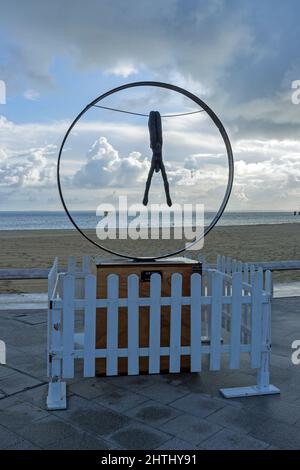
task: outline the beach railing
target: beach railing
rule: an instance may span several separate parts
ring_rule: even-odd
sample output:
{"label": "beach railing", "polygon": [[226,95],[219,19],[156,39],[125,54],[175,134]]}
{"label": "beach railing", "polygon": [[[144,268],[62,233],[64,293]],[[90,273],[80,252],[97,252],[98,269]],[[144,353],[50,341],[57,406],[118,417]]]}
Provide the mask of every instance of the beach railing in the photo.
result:
{"label": "beach railing", "polygon": [[[119,298],[119,277],[116,273],[107,277],[107,298],[96,298],[96,277],[92,272],[92,263],[88,257],[83,258],[81,267],[77,266],[75,257],[69,258],[67,272],[58,271],[57,259],[49,273],[48,348],[48,364],[49,386],[47,401],[48,409],[66,409],[66,379],[74,378],[77,360],[83,361],[83,377],[94,377],[96,358],[106,358],[106,376],[118,375],[118,358],[128,358],[128,375],[139,375],[139,358],[148,357],[148,374],[160,373],[160,357],[169,356],[169,373],[179,373],[181,356],[190,356],[190,372],[200,373],[207,357],[209,370],[217,371],[222,368],[241,369],[241,358],[245,355],[250,358],[249,366],[257,371],[257,384],[246,387],[220,388],[222,395],[228,398],[279,393],[279,389],[269,383],[269,371],[271,344],[271,308],[272,288],[271,273],[225,257],[218,256],[216,268],[212,268],[204,261],[202,275],[193,272],[190,279],[190,296],[182,296],[182,276],[178,272],[172,275],[170,297],[161,296],[161,276],[154,272],[150,279],[150,297],[139,297],[139,277],[134,274],[127,276],[127,297]],[[107,310],[106,347],[96,349],[96,313],[98,307]],[[149,341],[148,347],[139,347],[139,307],[148,307],[150,312]],[[164,305],[170,307],[170,346],[161,346],[161,309]],[[119,311],[123,307],[127,308],[128,334],[128,346],[123,348],[118,347]],[[181,343],[181,315],[183,306],[189,306],[190,322],[190,345],[185,347]]]}

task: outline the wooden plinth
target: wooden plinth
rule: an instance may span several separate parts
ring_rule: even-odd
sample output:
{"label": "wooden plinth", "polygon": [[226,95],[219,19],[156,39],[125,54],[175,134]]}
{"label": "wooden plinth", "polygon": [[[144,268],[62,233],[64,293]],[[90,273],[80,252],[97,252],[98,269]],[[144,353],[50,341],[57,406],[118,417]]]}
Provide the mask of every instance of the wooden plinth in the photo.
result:
{"label": "wooden plinth", "polygon": [[[169,297],[171,294],[171,275],[176,272],[182,274],[182,295],[186,296],[190,296],[190,277],[193,272],[201,272],[201,266],[198,262],[184,258],[171,258],[169,259],[152,262],[140,262],[116,260],[98,263],[96,263],[97,273],[97,298],[106,298],[107,294],[107,276],[111,274],[115,274],[119,275],[119,297],[127,298],[127,276],[131,274],[137,274],[140,280],[139,285],[139,293],[140,297],[148,297],[150,293],[150,281],[151,273],[156,272],[160,272],[162,279],[162,291],[161,296],[165,296]],[[105,308],[97,308],[96,333],[96,348],[106,348],[107,318],[107,312]],[[149,307],[140,307],[139,312],[139,347],[149,347]],[[170,306],[163,306],[161,309],[161,347],[168,347],[170,344]],[[118,348],[128,348],[128,335],[127,308],[123,307],[119,309],[119,328],[118,337],[119,341]],[[182,306],[181,341],[182,346],[190,346],[190,306]],[[101,376],[106,375],[106,359],[96,359],[96,375]],[[122,375],[127,374],[127,358],[118,358],[118,375]],[[162,356],[160,360],[160,372],[164,373],[169,371],[169,358]],[[181,371],[190,371],[190,356],[181,356]],[[142,357],[139,364],[141,374],[148,373],[148,358]]]}

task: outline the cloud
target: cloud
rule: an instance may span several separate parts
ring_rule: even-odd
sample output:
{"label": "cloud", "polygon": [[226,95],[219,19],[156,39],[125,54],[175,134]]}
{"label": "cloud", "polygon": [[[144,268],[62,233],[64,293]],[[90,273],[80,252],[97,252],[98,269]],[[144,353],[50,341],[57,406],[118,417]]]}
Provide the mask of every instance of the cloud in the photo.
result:
{"label": "cloud", "polygon": [[74,174],[73,183],[75,186],[89,188],[98,188],[102,186],[109,187],[126,187],[133,182],[138,183],[146,179],[150,164],[147,159],[141,159],[141,154],[138,152],[132,152],[126,157],[120,157],[118,151],[109,143],[105,137],[100,137],[92,146],[87,155],[87,162]]}
{"label": "cloud", "polygon": [[56,166],[53,162],[49,161],[49,157],[56,153],[56,146],[51,144],[44,147],[35,148],[31,148],[22,152],[15,152],[10,155],[2,150],[2,157],[0,163],[0,187],[23,188],[36,188],[53,186],[56,182],[56,171],[55,173]]}
{"label": "cloud", "polygon": [[[97,199],[98,189],[102,191],[100,199],[107,198],[116,190],[116,194],[122,192],[132,196],[133,200],[139,200],[144,189],[150,163],[151,154],[148,139],[148,130],[141,126],[125,124],[116,126],[116,122],[88,121],[79,126],[73,137],[67,144],[62,161],[62,179],[67,198],[80,197],[80,209],[89,208],[89,201]],[[45,200],[51,201],[53,209],[60,207],[57,196],[55,204],[56,188],[55,173],[58,147],[68,126],[67,122],[36,123],[18,124],[1,117],[0,122],[0,194],[3,200],[29,207],[39,207],[42,202],[41,191],[45,191]],[[288,139],[241,139],[232,142],[235,161],[235,173],[234,188],[230,203],[233,209],[287,208],[294,207],[300,199],[300,140]],[[172,195],[178,201],[190,202],[196,200],[215,207],[224,193],[227,181],[227,171],[226,156],[222,153],[220,140],[213,134],[199,134],[194,129],[189,133],[184,127],[178,126],[178,130],[171,132],[171,125],[166,129],[164,158]],[[161,194],[164,201],[161,175],[155,175],[151,187],[151,200],[154,201],[157,195]],[[8,191],[15,190],[13,197]],[[27,203],[29,196],[34,202]],[[66,185],[66,181],[71,181],[72,185]]]}
{"label": "cloud", "polygon": [[119,72],[123,77],[142,65],[166,77],[171,72],[178,70],[185,76],[190,75],[194,80],[200,78],[208,86],[218,80],[235,62],[239,56],[254,54],[253,34],[247,20],[247,10],[235,1],[229,9],[226,1],[212,0],[201,2],[190,1],[184,4],[177,0],[152,1],[146,0],[133,0],[127,5],[123,0],[105,1],[88,0],[84,3],[80,0],[65,0],[63,11],[59,0],[53,0],[47,7],[47,15],[43,4],[36,0],[28,0],[25,5],[16,0],[5,1],[1,9],[1,21],[5,30],[9,32],[13,38],[7,45],[8,55],[5,66],[7,74],[9,69],[16,73],[16,63],[12,58],[17,56],[18,70],[25,72],[28,79],[34,85],[42,81],[52,86],[51,65],[55,56],[72,58],[78,69]]}
{"label": "cloud", "polygon": [[[24,82],[30,91],[47,87],[53,89],[55,82],[54,64],[60,60],[75,67],[76,77],[91,71],[102,72],[117,77],[127,78],[138,74],[144,79],[154,79],[176,83],[205,98],[237,139],[250,137],[257,138],[291,137],[300,131],[300,111],[290,101],[291,81],[300,78],[300,64],[298,51],[299,37],[298,19],[300,7],[298,0],[290,0],[288,9],[280,2],[252,0],[242,2],[235,0],[208,0],[183,2],[179,0],[131,0],[128,5],[122,0],[108,1],[86,0],[65,0],[63,12],[60,0],[52,0],[47,7],[47,15],[42,1],[32,0],[21,2],[17,0],[3,0],[1,10],[4,54],[0,64],[0,77],[6,80],[11,91],[17,80],[24,90]],[[141,105],[149,103],[144,101],[140,100]]]}
{"label": "cloud", "polygon": [[133,65],[129,63],[120,63],[115,66],[111,68],[105,70],[105,73],[123,77],[124,78],[126,78],[130,76],[138,73],[138,69]]}
{"label": "cloud", "polygon": [[37,91],[32,89],[29,89],[24,92],[24,98],[31,101],[37,101],[39,99],[40,95],[41,94]]}

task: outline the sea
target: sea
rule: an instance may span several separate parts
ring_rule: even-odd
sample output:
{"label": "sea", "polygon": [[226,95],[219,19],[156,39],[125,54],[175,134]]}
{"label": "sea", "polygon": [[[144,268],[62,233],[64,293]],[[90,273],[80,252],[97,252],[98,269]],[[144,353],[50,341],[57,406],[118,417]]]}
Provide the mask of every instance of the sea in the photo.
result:
{"label": "sea", "polygon": [[[61,211],[7,211],[2,211],[0,214],[0,230],[28,230],[37,229],[41,230],[52,229],[70,229],[74,228],[65,212]],[[250,225],[271,224],[300,223],[300,215],[298,212],[295,216],[293,212],[282,212],[272,211],[268,212],[258,211],[237,212],[226,211],[219,220],[217,224],[219,226]],[[95,228],[100,219],[95,213],[87,211],[73,211],[72,216],[78,226],[83,229]],[[208,226],[215,214],[212,212],[206,212],[204,218],[204,225]],[[164,226],[164,221],[160,218],[159,226]],[[176,225],[172,219],[171,225]],[[130,218],[127,220],[130,222]]]}

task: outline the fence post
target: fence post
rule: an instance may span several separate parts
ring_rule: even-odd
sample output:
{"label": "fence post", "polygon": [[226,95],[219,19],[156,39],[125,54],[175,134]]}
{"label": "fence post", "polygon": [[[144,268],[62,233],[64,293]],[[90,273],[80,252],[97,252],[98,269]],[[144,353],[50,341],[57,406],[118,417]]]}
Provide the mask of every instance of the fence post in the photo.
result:
{"label": "fence post", "polygon": [[252,292],[251,315],[252,324],[251,327],[251,368],[257,368],[260,366],[261,356],[262,334],[262,309],[263,281],[262,272],[257,271],[252,274]]}
{"label": "fence post", "polygon": [[257,372],[257,388],[263,393],[280,393],[279,389],[270,384],[269,379],[270,356],[271,348],[271,310],[272,288],[272,276],[270,271],[266,271],[265,276],[265,294],[267,302],[263,302],[262,317],[262,349],[261,356],[260,367]]}
{"label": "fence post", "polygon": [[49,358],[50,350],[51,328],[52,313],[51,310],[51,300],[53,299],[54,293],[55,285],[57,281],[58,269],[58,259],[59,258],[55,257],[53,264],[49,272],[48,277],[48,299],[47,322],[47,375],[49,378],[50,374],[50,362]]}
{"label": "fence post", "polygon": [[48,360],[49,364],[49,374],[50,380],[48,388],[47,403],[47,409],[51,410],[58,409],[66,409],[66,382],[61,381],[62,375],[62,363],[61,354],[63,349],[62,332],[62,313],[60,308],[50,309],[50,313],[49,344]]}
{"label": "fence post", "polygon": [[256,273],[252,266],[250,267],[252,290],[252,302],[251,359],[252,367],[258,368],[257,375],[257,384],[253,386],[228,388],[220,389],[221,394],[226,398],[242,397],[259,395],[276,394],[280,393],[279,389],[269,383],[269,369],[270,347],[271,311],[271,273],[266,274],[265,291],[263,291],[263,284],[262,273],[260,270]]}

